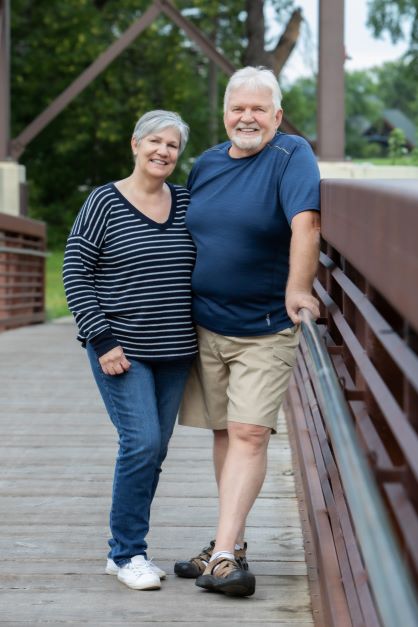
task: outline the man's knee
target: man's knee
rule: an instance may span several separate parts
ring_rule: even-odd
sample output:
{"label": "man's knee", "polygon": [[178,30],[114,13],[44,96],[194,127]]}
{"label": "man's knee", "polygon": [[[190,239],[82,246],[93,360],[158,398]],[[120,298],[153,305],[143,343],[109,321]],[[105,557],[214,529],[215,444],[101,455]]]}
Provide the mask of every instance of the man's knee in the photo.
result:
{"label": "man's knee", "polygon": [[270,428],[259,425],[242,423],[230,421],[228,425],[228,432],[231,443],[232,442],[246,446],[254,454],[266,449],[270,438],[271,432]]}

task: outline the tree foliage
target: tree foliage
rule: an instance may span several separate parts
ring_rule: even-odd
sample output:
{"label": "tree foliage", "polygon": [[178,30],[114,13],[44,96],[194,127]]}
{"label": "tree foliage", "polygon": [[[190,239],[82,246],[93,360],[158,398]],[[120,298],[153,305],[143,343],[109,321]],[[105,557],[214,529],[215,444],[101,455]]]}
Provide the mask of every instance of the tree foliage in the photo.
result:
{"label": "tree foliage", "polygon": [[418,0],[368,0],[368,23],[372,28],[376,36],[380,36],[384,31],[389,33],[394,43],[408,36],[409,30],[409,44],[412,52],[418,53]]}
{"label": "tree foliage", "polygon": [[[408,63],[402,60],[395,62],[389,62],[379,67],[368,70],[347,72],[345,78],[346,155],[352,157],[364,157],[379,156],[375,152],[381,153],[377,146],[369,144],[363,134],[367,127],[374,125],[379,126],[384,109],[399,109],[404,113],[418,126],[418,82],[411,77]],[[284,92],[284,109],[298,127],[311,139],[316,139],[316,78],[300,78]]]}
{"label": "tree foliage", "polygon": [[392,163],[396,163],[396,161],[404,155],[406,150],[406,139],[405,134],[403,130],[399,128],[393,128],[389,135],[388,142],[388,156],[392,159]]}
{"label": "tree foliage", "polygon": [[[178,111],[191,126],[191,139],[174,176],[177,181],[184,182],[191,159],[209,145],[208,121],[211,115],[208,94],[209,62],[193,42],[168,19],[162,15],[135,40],[109,67],[30,143],[20,160],[27,166],[31,215],[46,220],[51,227],[49,236],[51,245],[64,241],[75,214],[89,189],[104,182],[125,177],[132,167],[129,143],[133,126],[137,118],[148,109],[163,108]],[[122,33],[149,7],[150,0],[14,0],[12,4],[12,137],[16,136]],[[245,0],[177,0],[176,5],[184,15],[198,26],[236,66],[241,66],[247,43]],[[283,16],[288,16],[294,0],[274,0],[277,9],[283,9]],[[227,78],[218,72],[219,93],[223,91]],[[222,103],[218,103],[219,128],[222,128]]]}

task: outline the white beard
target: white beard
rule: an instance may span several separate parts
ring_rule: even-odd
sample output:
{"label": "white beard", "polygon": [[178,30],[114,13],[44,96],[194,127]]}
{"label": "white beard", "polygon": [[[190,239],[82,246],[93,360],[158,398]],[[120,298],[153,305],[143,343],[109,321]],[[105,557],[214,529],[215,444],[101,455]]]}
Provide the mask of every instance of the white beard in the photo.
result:
{"label": "white beard", "polygon": [[234,133],[231,137],[232,143],[242,150],[252,150],[258,148],[262,141],[262,137],[260,133],[255,137],[243,137],[240,135]]}

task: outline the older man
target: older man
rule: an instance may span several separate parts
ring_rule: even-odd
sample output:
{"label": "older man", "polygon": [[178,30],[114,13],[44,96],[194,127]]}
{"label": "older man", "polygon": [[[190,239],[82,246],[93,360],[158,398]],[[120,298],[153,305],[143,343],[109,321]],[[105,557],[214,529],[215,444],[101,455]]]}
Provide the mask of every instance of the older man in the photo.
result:
{"label": "older man", "polygon": [[187,387],[180,418],[182,424],[211,428],[214,433],[214,463],[219,495],[219,519],[215,540],[195,558],[175,563],[176,575],[195,578],[198,586],[236,596],[249,596],[255,592],[255,577],[248,569],[244,533],[247,516],[262,486],[266,472],[267,450],[270,434],[275,432],[278,411],[290,377],[298,341],[299,310],[304,306],[318,317],[318,303],[311,293],[319,256],[319,171],[312,151],[305,139],[277,132],[283,116],[280,87],[271,71],[264,68],[247,67],[235,72],[227,85],[224,103],[224,123],[229,140],[206,151],[194,164],[188,181],[192,196],[187,215],[187,225],[197,248],[197,258],[192,280],[194,298],[193,315],[198,328],[200,356]]}

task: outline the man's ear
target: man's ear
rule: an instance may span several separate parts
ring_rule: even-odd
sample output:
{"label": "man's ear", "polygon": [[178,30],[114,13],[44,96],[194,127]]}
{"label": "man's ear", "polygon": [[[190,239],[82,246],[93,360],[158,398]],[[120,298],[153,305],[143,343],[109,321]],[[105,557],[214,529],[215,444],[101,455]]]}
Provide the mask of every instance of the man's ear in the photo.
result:
{"label": "man's ear", "polygon": [[275,115],[276,121],[276,127],[279,128],[283,118],[283,109],[278,109]]}

